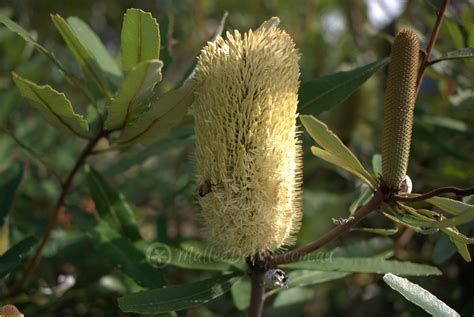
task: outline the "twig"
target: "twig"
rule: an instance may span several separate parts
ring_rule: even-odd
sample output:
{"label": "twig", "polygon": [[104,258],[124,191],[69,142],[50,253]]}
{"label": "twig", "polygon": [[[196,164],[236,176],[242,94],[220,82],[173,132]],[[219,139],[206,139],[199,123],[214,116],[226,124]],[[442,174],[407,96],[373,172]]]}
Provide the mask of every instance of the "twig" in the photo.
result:
{"label": "twig", "polygon": [[455,187],[442,187],[417,196],[412,196],[394,195],[393,198],[397,201],[409,202],[413,202],[422,201],[441,194],[445,194],[450,193],[455,194],[461,196],[465,196],[474,195],[474,188],[469,188],[463,189]]}
{"label": "twig", "polygon": [[426,53],[423,59],[419,72],[418,77],[416,82],[417,92],[420,90],[421,84],[426,68],[429,67],[431,54],[440,31],[442,20],[449,4],[450,0],[444,0],[442,4],[440,9],[438,10],[437,15],[436,21],[431,34],[430,40],[426,49]]}
{"label": "twig", "polygon": [[265,286],[264,283],[265,270],[258,268],[253,268],[251,275],[251,297],[250,306],[248,314],[249,317],[260,317],[263,311],[264,297]]}
{"label": "twig", "polygon": [[274,257],[270,256],[266,261],[268,268],[276,267],[276,266],[292,262],[318,249],[339,237],[350,230],[354,225],[364,218],[377,208],[383,200],[383,195],[381,191],[377,190],[369,201],[355,212],[347,221],[331,230],[325,234],[319,239],[304,246]]}
{"label": "twig", "polygon": [[75,177],[82,166],[83,165],[97,143],[101,138],[107,136],[108,131],[101,131],[94,139],[90,140],[79,156],[62,187],[62,190],[55,206],[55,208],[49,219],[47,227],[36,250],[34,255],[24,271],[21,278],[12,288],[9,294],[11,296],[17,293],[27,281],[30,276],[36,269],[42,256],[44,248],[53,230],[57,226],[58,217],[66,199]]}

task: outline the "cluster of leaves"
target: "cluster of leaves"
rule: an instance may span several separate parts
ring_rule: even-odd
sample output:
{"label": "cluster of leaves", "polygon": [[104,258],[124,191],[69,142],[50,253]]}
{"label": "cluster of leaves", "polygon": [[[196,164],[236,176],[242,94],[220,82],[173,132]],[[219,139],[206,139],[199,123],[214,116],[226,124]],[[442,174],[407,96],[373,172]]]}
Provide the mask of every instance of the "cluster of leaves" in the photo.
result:
{"label": "cluster of leaves", "polygon": [[[54,14],[51,19],[83,71],[83,78],[70,71],[47,49],[36,41],[33,35],[5,16],[0,16],[0,22],[47,57],[62,73],[67,82],[80,92],[88,102],[86,117],[78,114],[75,105],[62,93],[48,85],[40,85],[14,74],[13,79],[20,93],[34,104],[46,120],[61,131],[89,142],[102,140],[92,150],[98,153],[115,149],[124,149],[138,143],[148,145],[166,136],[170,128],[178,124],[192,102],[193,90],[198,83],[188,79],[181,87],[158,95],[156,84],[160,82],[163,64],[160,60],[160,32],[156,21],[149,13],[130,8],[124,16],[121,39],[121,62],[117,63],[87,24],[74,16],[66,19]],[[108,288],[121,294],[132,293],[119,298],[119,308],[126,312],[149,313],[168,313],[202,305],[230,291],[235,307],[239,310],[248,309],[250,286],[244,262],[233,259],[223,259],[213,254],[199,241],[186,241],[176,244],[162,239],[153,243],[144,238],[137,224],[136,216],[125,196],[100,173],[91,166],[85,169],[86,182],[97,212],[90,213],[75,199],[70,199],[65,207],[75,220],[73,230],[56,229],[56,235],[69,230],[78,234],[55,251],[47,250],[45,257],[54,259],[66,251],[67,246],[87,242],[97,250],[90,257],[104,258],[118,272],[120,287]],[[273,316],[284,316],[302,313],[295,310],[295,303],[306,302],[313,295],[311,286],[359,273],[394,274],[406,276],[424,276],[442,274],[436,267],[391,259],[395,245],[389,238],[373,238],[326,251],[285,266],[289,270],[290,288],[270,290],[266,296],[274,295]],[[466,246],[474,241],[455,227],[474,220],[474,205],[436,196],[423,205],[385,204],[383,214],[394,222],[424,234],[431,234],[440,231],[446,234],[466,261],[472,260]],[[373,156],[373,172],[369,172],[358,159],[325,124],[312,116],[302,116],[301,121],[310,135],[319,146],[310,148],[313,154],[349,172],[362,181],[350,210],[354,211],[370,199],[372,191],[378,187],[378,175],[380,171],[380,156]],[[346,100],[366,81],[387,64],[387,59],[383,59],[346,72],[340,72],[303,83],[300,93],[300,113],[317,115]],[[6,291],[24,267],[26,260],[37,244],[37,239],[24,233],[12,246],[5,245],[2,250],[7,250],[0,258],[0,277],[5,278],[2,291]],[[22,165],[14,165],[1,173],[0,220],[4,235],[8,235],[7,213],[12,209],[13,199],[24,174]],[[416,296],[421,290],[393,275],[387,275],[383,278],[393,288],[431,313],[435,306],[443,306],[436,299],[426,301],[426,296]],[[203,272],[205,279],[166,288],[169,270],[173,268],[216,273],[212,278]],[[387,235],[394,234],[397,229],[357,228],[365,232]],[[439,59],[473,55],[472,49],[463,49],[454,53],[441,55]],[[443,213],[426,209],[426,203],[439,208]],[[166,252],[156,257],[156,250]],[[221,33],[222,23],[216,33]],[[447,219],[444,212],[452,216]]]}

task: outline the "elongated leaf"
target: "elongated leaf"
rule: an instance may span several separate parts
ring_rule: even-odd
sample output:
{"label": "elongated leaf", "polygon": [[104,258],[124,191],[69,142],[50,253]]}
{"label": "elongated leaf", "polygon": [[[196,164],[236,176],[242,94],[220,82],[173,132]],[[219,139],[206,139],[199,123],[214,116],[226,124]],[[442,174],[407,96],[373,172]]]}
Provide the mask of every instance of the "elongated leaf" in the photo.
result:
{"label": "elongated leaf", "polygon": [[375,188],[377,183],[373,176],[365,169],[357,158],[327,126],[316,118],[312,116],[302,115],[300,118],[303,125],[313,139],[328,153],[329,153],[331,158],[337,159],[337,163],[342,164],[342,167],[355,173],[371,186]]}
{"label": "elongated leaf", "polygon": [[426,200],[429,203],[439,208],[444,211],[453,215],[459,215],[465,212],[468,212],[469,210],[474,211],[474,206],[469,204],[448,198],[442,197],[433,197]]}
{"label": "elongated leaf", "polygon": [[408,280],[404,278],[399,277],[393,274],[385,274],[383,278],[384,280],[390,287],[398,292],[411,302],[417,305],[433,316],[460,316],[458,313],[444,303],[431,293],[426,290],[418,285],[413,283]]}
{"label": "elongated leaf", "polygon": [[353,257],[385,257],[390,254],[393,250],[394,246],[393,240],[388,238],[382,237],[376,237],[374,238],[360,241],[336,248],[330,251],[329,254],[334,257],[342,257],[346,258]]}
{"label": "elongated leaf", "polygon": [[0,173],[0,228],[3,224],[6,216],[11,209],[16,192],[21,181],[23,176],[23,166],[18,163]]}
{"label": "elongated leaf", "polygon": [[351,229],[351,231],[358,232],[371,233],[379,235],[388,236],[390,236],[395,234],[398,232],[398,228],[367,228],[363,227],[365,228],[355,228]]}
{"label": "elongated leaf", "polygon": [[407,216],[404,217],[403,220],[410,223],[412,225],[425,228],[441,228],[452,227],[467,223],[474,220],[474,210],[471,209],[458,215],[445,220],[439,221],[432,220],[428,221],[424,220],[420,220],[413,217]]}
{"label": "elongated leaf", "polygon": [[200,270],[207,270],[228,271],[231,267],[231,263],[219,259],[213,254],[208,252],[203,254],[199,254],[173,247],[163,243],[158,242],[150,243],[143,242],[137,245],[147,256],[148,262],[156,267],[163,267],[170,265],[182,268]]}
{"label": "elongated leaf", "polygon": [[453,51],[445,52],[439,57],[431,61],[431,63],[435,63],[446,60],[458,59],[473,58],[474,56],[474,48],[472,47],[465,47],[467,48],[463,48]]}
{"label": "elongated leaf", "polygon": [[321,113],[342,102],[352,94],[368,79],[377,71],[388,63],[388,58],[381,60],[355,69],[347,72],[340,72],[326,76],[307,82],[303,83],[300,89],[299,96],[300,101],[298,111],[304,114],[312,114],[316,115]]}
{"label": "elongated leaf", "polygon": [[7,274],[19,266],[31,248],[37,243],[37,239],[33,237],[29,237],[19,242],[9,249],[4,255],[0,256],[0,278],[3,278]]}
{"label": "elongated leaf", "polygon": [[96,61],[98,65],[109,80],[116,86],[120,83],[122,76],[122,72],[112,56],[109,53],[95,32],[83,21],[77,17],[67,17],[67,22],[78,39],[85,47],[91,55]]}
{"label": "elongated leaf", "polygon": [[137,9],[128,9],[124,16],[121,37],[122,68],[126,73],[136,65],[146,60],[159,59],[160,43],[160,37],[159,26],[156,20],[150,13]]}
{"label": "elongated leaf", "polygon": [[163,63],[158,60],[150,60],[139,64],[135,67],[131,69],[123,82],[117,95],[110,105],[109,115],[105,124],[106,128],[112,130],[112,129],[124,127],[134,115],[137,110],[148,97],[150,97],[156,84],[162,79],[161,70]]}
{"label": "elongated leaf", "polygon": [[247,277],[243,277],[231,287],[231,293],[234,305],[235,305],[237,309],[241,311],[245,311],[249,306],[250,302],[251,284],[250,279]]}
{"label": "elongated leaf", "polygon": [[163,275],[156,269],[147,263],[144,255],[134,248],[130,241],[122,238],[118,238],[113,240],[100,243],[96,246],[99,255],[104,256],[108,259],[119,269],[125,274],[129,276],[139,285],[146,288],[155,288],[165,285],[165,281]]}
{"label": "elongated leaf", "polygon": [[153,103],[151,109],[147,112],[141,115],[136,121],[131,124],[126,126],[117,141],[119,146],[129,146],[138,143],[147,145],[157,141],[166,135],[170,129],[179,123],[183,118],[194,99],[193,93],[198,84],[196,80],[191,79],[179,88],[168,92],[159,97],[157,101]]}
{"label": "elongated leaf", "polygon": [[146,314],[154,314],[180,310],[205,304],[209,301],[221,296],[227,292],[239,279],[238,274],[230,274],[188,284],[184,284],[173,287],[157,289],[135,293],[119,298],[118,301],[120,309],[125,312],[132,312]]}
{"label": "elongated leaf", "polygon": [[69,24],[61,16],[56,14],[57,15],[51,15],[52,20],[67,45],[80,65],[92,79],[100,90],[106,97],[110,97],[110,93],[107,88],[105,81],[104,75],[101,70],[101,68],[94,56],[89,50],[86,43],[81,41],[81,39],[85,39],[84,36],[78,37]]}
{"label": "elongated leaf", "polygon": [[358,208],[366,203],[373,195],[373,193],[371,189],[367,184],[363,183],[357,188],[355,195],[355,197],[349,208],[351,215],[355,213],[355,212]]}
{"label": "elongated leaf", "polygon": [[123,194],[116,190],[96,171],[89,167],[86,170],[86,177],[91,195],[100,214],[108,221],[111,226],[133,241],[141,239],[141,236],[138,229],[133,211],[127,202]]}
{"label": "elongated leaf", "polygon": [[452,238],[450,238],[450,239],[455,246],[455,247],[457,251],[466,262],[471,262],[472,260],[469,250],[466,243],[460,242]]}
{"label": "elongated leaf", "polygon": [[311,298],[314,291],[312,288],[293,288],[279,293],[274,302],[273,301],[271,316],[276,317],[298,316],[302,316],[306,305]]}
{"label": "elongated leaf", "polygon": [[435,267],[422,264],[418,264],[405,261],[388,260],[380,258],[352,258],[334,257],[334,258],[318,260],[303,261],[287,264],[284,266],[289,268],[307,270],[349,272],[375,273],[379,274],[388,273],[392,273],[400,275],[413,275],[417,276],[428,275],[439,275],[442,273]]}
{"label": "elongated leaf", "polygon": [[13,79],[21,94],[26,98],[34,102],[38,109],[48,122],[62,130],[82,138],[91,138],[87,122],[82,116],[75,113],[71,104],[71,103],[64,94],[57,91],[48,85],[38,85],[15,74],[13,74]]}

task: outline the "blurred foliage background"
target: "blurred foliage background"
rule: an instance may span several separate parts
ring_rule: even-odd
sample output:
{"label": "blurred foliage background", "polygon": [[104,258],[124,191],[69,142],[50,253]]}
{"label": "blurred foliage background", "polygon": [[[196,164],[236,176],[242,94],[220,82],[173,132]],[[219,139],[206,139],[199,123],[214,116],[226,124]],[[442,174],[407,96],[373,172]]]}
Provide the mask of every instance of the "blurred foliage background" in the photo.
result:
{"label": "blurred foliage background", "polygon": [[[165,62],[163,90],[176,86],[186,75],[200,50],[216,29],[225,11],[229,13],[225,30],[255,28],[271,16],[280,16],[282,27],[290,33],[301,53],[301,82],[339,71],[351,69],[388,56],[392,37],[404,25],[417,30],[425,48],[435,19],[435,7],[440,1],[386,1],[378,0],[356,1],[211,0],[99,1],[6,0],[2,2],[0,10],[25,28],[36,33],[38,41],[52,51],[70,69],[78,74],[79,68],[49,18],[50,14],[57,13],[64,17],[77,16],[89,23],[114,55],[119,52],[122,17],[127,8],[133,7],[152,12],[160,24],[162,43],[161,59]],[[10,219],[12,245],[27,235],[41,235],[60,190],[56,175],[64,179],[84,144],[59,132],[42,120],[38,113],[20,96],[11,79],[11,71],[41,84],[50,83],[73,101],[77,111],[87,114],[83,96],[69,86],[51,62],[4,27],[0,29],[0,171],[19,162],[25,165],[24,177]],[[149,241],[155,240],[177,245],[183,241],[200,239],[198,206],[196,200],[197,188],[194,177],[192,122],[186,121],[164,140],[147,147],[136,146],[124,152],[112,152],[92,157],[89,162],[125,195],[133,207],[142,235]],[[73,209],[78,206],[93,213],[95,208],[81,175],[77,180],[60,219],[60,225],[53,233],[40,266],[29,285],[30,293],[15,299],[26,316],[132,316],[118,310],[115,297],[134,287],[132,281],[116,269],[94,249],[92,241],[77,228]],[[446,185],[468,187],[474,185],[474,86],[474,60],[456,60],[437,63],[427,73],[417,102],[412,150],[409,173],[417,193]],[[422,310],[406,301],[382,282],[380,275],[354,274],[346,278],[317,286],[286,310],[270,312],[271,316],[355,316],[376,315],[423,316]],[[473,315],[474,270],[472,264],[464,262],[445,237],[420,235],[402,231],[392,236],[395,258],[438,265],[444,273],[440,277],[413,278],[463,315]],[[304,244],[318,237],[333,225],[331,219],[346,216],[357,186],[354,178],[312,156],[309,151],[312,141],[304,134],[304,220],[297,244]],[[365,166],[371,166],[372,154],[379,153],[385,69],[376,74],[345,102],[320,116],[362,160]],[[474,7],[472,1],[453,1],[441,30],[433,56],[458,48],[474,46]],[[242,316],[228,294],[205,306],[179,315],[188,316]],[[208,274],[197,271],[186,271],[170,267],[165,270],[170,284],[196,280]],[[344,245],[372,237],[363,233],[350,233],[331,246]],[[51,289],[74,277],[74,287],[57,295],[51,295]],[[369,226],[394,226],[387,220],[375,214],[363,224]],[[473,222],[462,227],[463,233],[473,235]]]}

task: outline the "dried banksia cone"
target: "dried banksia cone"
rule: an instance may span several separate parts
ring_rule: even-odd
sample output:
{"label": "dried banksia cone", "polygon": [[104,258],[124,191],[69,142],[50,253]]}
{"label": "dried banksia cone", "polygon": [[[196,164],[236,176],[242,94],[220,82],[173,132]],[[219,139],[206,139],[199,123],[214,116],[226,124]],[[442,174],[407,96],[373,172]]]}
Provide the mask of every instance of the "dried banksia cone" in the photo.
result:
{"label": "dried banksia cone", "polygon": [[418,73],[419,51],[420,47],[418,38],[415,32],[409,29],[402,29],[396,36],[392,48],[388,74],[388,78],[384,102],[384,119],[382,149],[382,179],[385,187],[393,191],[397,191],[405,177],[407,170],[410,150],[413,120],[416,97],[416,81]]}
{"label": "dried banksia cone", "polygon": [[0,316],[3,317],[20,317],[24,316],[16,307],[16,306],[8,304],[2,307],[0,307]]}
{"label": "dried banksia cone", "polygon": [[195,77],[203,83],[196,92],[193,111],[195,116],[197,177],[205,236],[220,254],[236,257],[251,257],[281,248],[294,242],[294,235],[300,227],[301,212],[300,193],[301,170],[300,145],[297,139],[296,115],[299,81],[299,55],[291,38],[286,32],[277,27],[279,20],[274,18],[264,23],[259,29],[241,35],[238,31],[227,33],[227,39],[220,37],[213,43],[208,43],[199,56]]}

